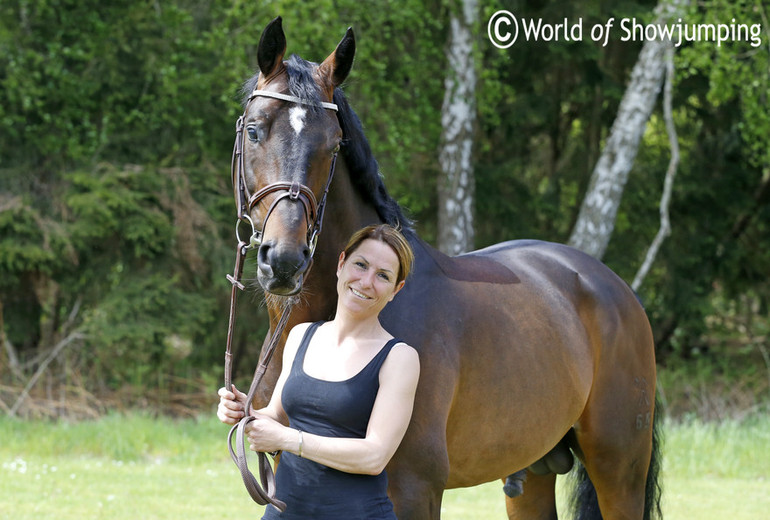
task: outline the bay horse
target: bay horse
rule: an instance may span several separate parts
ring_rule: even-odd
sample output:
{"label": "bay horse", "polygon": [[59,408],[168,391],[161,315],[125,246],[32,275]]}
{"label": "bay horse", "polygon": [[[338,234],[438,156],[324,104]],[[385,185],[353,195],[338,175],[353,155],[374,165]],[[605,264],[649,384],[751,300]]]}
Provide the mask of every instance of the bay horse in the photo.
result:
{"label": "bay horse", "polygon": [[[266,405],[281,369],[281,349],[290,328],[297,323],[331,318],[336,307],[335,270],[339,254],[351,233],[370,223],[384,222],[401,227],[415,250],[415,268],[405,287],[380,315],[384,328],[420,351],[421,373],[411,423],[400,447],[387,467],[390,494],[399,519],[439,519],[443,490],[471,486],[527,472],[521,496],[505,499],[509,518],[556,519],[555,472],[567,472],[575,455],[585,477],[577,489],[580,518],[643,519],[659,512],[658,449],[654,433],[656,369],[652,334],[644,309],[626,283],[598,260],[564,245],[532,240],[509,241],[455,257],[443,255],[419,238],[398,204],[388,193],[359,120],[339,88],[351,69],[356,48],[352,28],[320,65],[292,56],[285,61],[286,41],[280,16],[268,24],[262,33],[257,52],[259,71],[244,84],[244,112],[236,145],[243,169],[233,174],[239,214],[254,227],[258,282],[265,291],[271,326],[264,344],[273,336],[286,296],[300,295],[255,399],[256,408]],[[326,214],[322,233],[317,226],[318,199],[323,199]]]}

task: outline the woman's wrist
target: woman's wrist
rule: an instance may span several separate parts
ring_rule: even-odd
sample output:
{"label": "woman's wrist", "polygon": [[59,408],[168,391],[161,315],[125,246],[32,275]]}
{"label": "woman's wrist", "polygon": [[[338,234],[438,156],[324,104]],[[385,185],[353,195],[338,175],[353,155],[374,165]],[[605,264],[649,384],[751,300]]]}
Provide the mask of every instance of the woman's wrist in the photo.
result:
{"label": "woman's wrist", "polygon": [[297,430],[298,432],[298,455],[301,459],[303,456],[303,452],[304,444],[303,433],[301,430]]}
{"label": "woman's wrist", "polygon": [[305,445],[306,435],[302,430],[294,428],[286,428],[286,434],[283,441],[283,451],[289,452],[300,457],[305,457],[306,453],[306,443]]}

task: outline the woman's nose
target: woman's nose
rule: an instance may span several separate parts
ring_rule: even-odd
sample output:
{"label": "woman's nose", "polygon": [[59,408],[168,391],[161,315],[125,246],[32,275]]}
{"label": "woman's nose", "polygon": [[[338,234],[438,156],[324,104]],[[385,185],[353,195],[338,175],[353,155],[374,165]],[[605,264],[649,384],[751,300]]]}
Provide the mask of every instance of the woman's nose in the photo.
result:
{"label": "woman's nose", "polygon": [[374,275],[372,272],[368,271],[361,277],[361,282],[363,286],[367,287],[371,287],[373,285],[374,279]]}

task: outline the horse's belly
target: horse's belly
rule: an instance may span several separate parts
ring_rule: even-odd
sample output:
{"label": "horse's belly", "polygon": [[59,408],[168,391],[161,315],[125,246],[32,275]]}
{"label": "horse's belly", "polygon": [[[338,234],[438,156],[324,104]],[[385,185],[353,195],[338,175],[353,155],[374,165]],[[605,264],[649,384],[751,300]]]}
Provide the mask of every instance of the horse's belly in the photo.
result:
{"label": "horse's belly", "polygon": [[504,477],[533,463],[554,447],[580,416],[588,399],[593,377],[593,354],[584,326],[574,311],[567,306],[556,310],[539,305],[530,305],[520,308],[490,306],[473,318],[478,325],[469,329],[465,341],[474,346],[461,359],[460,377],[447,424],[447,442],[450,464],[449,487],[469,486]]}
{"label": "horse's belly", "polygon": [[528,388],[509,389],[510,395],[501,395],[506,389],[478,389],[473,392],[482,395],[482,399],[458,399],[450,415],[447,431],[447,443],[450,465],[449,487],[461,487],[479,484],[497,478],[501,478],[530,465],[544,455],[559,442],[580,416],[587,396],[581,395],[574,386],[553,384],[550,390],[538,384]]}

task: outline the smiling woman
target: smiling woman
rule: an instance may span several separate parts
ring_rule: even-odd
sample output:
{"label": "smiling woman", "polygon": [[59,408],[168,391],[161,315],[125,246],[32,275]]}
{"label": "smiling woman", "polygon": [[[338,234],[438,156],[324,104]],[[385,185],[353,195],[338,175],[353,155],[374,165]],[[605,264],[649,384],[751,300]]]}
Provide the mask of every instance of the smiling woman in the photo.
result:
{"label": "smiling woman", "polygon": [[394,252],[385,244],[368,238],[360,245],[350,257],[341,256],[337,272],[338,280],[338,293],[339,297],[337,313],[344,311],[355,313],[371,313],[378,314],[388,302],[392,300],[403,285],[403,281],[395,283],[398,270],[398,259]]}
{"label": "smiling woman", "polygon": [[[384,307],[402,288],[413,264],[413,252],[403,235],[389,225],[377,225],[364,228],[353,235],[345,249],[340,255],[337,273],[339,299],[337,313],[341,310],[340,302],[349,302],[347,296],[353,296],[352,302],[359,300],[369,303],[363,307],[373,309],[378,314]],[[349,308],[345,304],[342,308]]]}
{"label": "smiling woman", "polygon": [[[285,512],[271,505],[266,508],[265,519],[292,518],[396,519],[388,496],[385,467],[401,442],[410,421],[420,368],[417,350],[394,337],[380,325],[379,314],[403,287],[414,261],[411,247],[400,232],[386,223],[367,227],[355,233],[340,256],[337,271],[337,313],[332,321],[300,324],[290,331],[284,351],[283,368],[268,406],[253,413],[255,419],[247,426],[250,449],[263,452],[283,451],[276,474],[276,498],[285,505]],[[243,417],[247,395],[233,387],[220,389],[219,419],[224,423],[235,424]]]}

